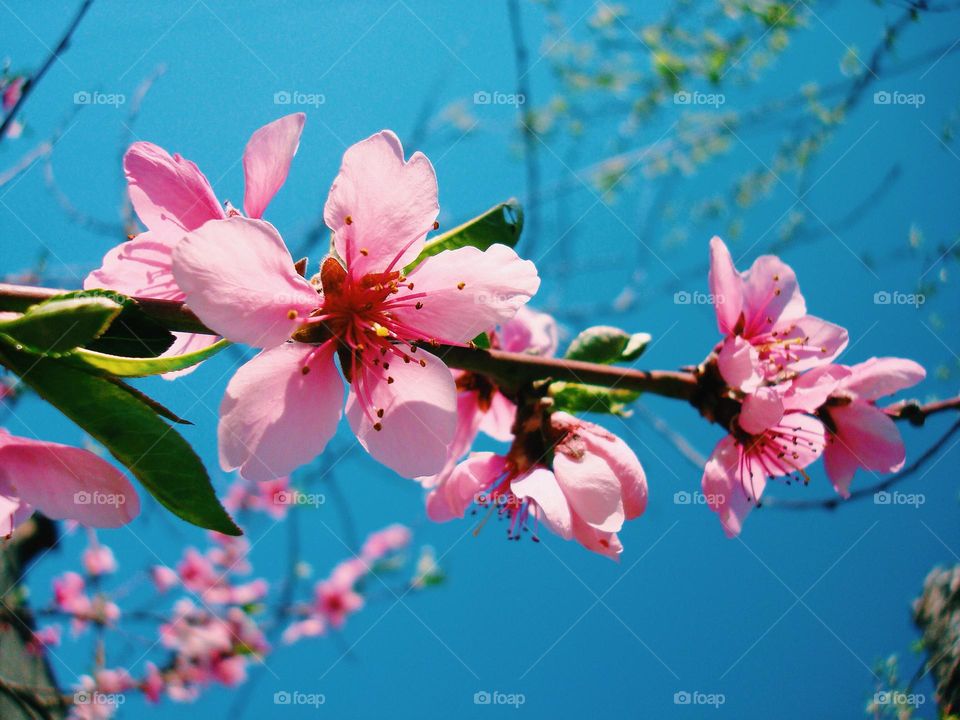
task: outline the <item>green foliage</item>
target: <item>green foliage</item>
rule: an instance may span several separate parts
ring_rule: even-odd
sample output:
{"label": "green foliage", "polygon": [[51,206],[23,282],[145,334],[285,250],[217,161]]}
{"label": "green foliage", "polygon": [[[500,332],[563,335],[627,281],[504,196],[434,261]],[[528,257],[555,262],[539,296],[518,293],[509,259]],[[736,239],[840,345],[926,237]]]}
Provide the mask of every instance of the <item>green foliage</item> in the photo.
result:
{"label": "green foliage", "polygon": [[626,416],[630,415],[627,405],[637,399],[641,393],[630,390],[567,382],[554,382],[549,387],[549,394],[554,402],[553,408],[558,411],[562,411],[574,414],[589,412]]}
{"label": "green foliage", "polygon": [[513,247],[519,239],[523,225],[523,208],[517,200],[511,199],[497,205],[475,218],[429,240],[420,254],[410,265],[405,268],[405,272],[410,272],[425,259],[444,251],[470,246],[484,250],[497,243]]}
{"label": "green foliage", "polygon": [[142,377],[179,371],[189,368],[215,355],[231,344],[225,340],[220,340],[212,345],[197,351],[169,357],[143,358],[122,357],[81,349],[77,350],[73,357],[88,365],[117,377]]}
{"label": "green foliage", "polygon": [[595,326],[582,331],[571,343],[565,355],[567,359],[606,364],[621,362],[630,362],[639,358],[652,338],[648,333],[630,334],[615,327],[603,326]]}
{"label": "green foliage", "polygon": [[175,339],[170,332],[147,316],[131,298],[116,292],[107,290],[85,290],[59,295],[57,299],[106,297],[124,308],[107,330],[92,343],[85,346],[90,350],[107,354],[128,357],[156,357],[164,353],[173,343]]}
{"label": "green foliage", "polygon": [[29,351],[46,355],[61,355],[93,341],[104,333],[122,309],[121,305],[107,298],[94,297],[65,299],[55,298],[31,307],[21,316],[0,323],[0,333],[16,345]]}

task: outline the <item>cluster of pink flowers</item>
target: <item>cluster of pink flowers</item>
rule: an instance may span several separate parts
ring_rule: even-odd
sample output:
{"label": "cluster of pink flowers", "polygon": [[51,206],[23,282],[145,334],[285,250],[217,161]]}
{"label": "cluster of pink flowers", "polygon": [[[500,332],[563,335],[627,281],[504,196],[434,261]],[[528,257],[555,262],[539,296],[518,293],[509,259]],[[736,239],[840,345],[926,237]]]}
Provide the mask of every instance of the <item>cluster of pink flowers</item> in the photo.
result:
{"label": "cluster of pink flowers", "polygon": [[848,337],[845,329],[808,314],[794,271],[775,256],[760,256],[748,271],[738,273],[726,245],[717,236],[711,240],[710,290],[714,299],[719,330],[724,336],[706,366],[708,375],[714,367],[721,385],[715,399],[700,408],[704,415],[726,427],[730,433],[717,444],[705,468],[701,488],[728,536],[738,535],[748,511],[759,504],[768,479],[809,482],[805,469],[823,454],[827,474],[837,492],[846,498],[855,471],[860,468],[875,472],[895,472],[903,466],[906,451],[893,419],[875,404],[878,399],[919,383],[925,376],[924,368],[912,361],[898,358],[874,358],[851,367],[832,362],[847,346]]}
{"label": "cluster of pink flowers", "polygon": [[[16,105],[19,101],[26,81],[26,77],[22,75],[5,75],[0,80],[0,109],[2,109],[4,115],[8,114]],[[19,138],[23,131],[23,124],[14,119],[8,127],[6,136],[12,139]]]}

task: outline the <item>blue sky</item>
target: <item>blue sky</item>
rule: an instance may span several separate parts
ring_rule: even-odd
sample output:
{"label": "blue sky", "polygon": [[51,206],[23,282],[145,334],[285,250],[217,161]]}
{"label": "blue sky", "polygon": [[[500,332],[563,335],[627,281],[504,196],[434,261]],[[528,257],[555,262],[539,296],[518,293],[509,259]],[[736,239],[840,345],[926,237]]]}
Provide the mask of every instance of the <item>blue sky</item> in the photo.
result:
{"label": "blue sky", "polygon": [[[401,598],[382,592],[336,637],[280,649],[245,700],[246,717],[393,717],[588,716],[767,717],[772,706],[784,717],[856,717],[874,691],[873,662],[900,651],[906,677],[920,664],[908,607],[931,566],[958,562],[956,447],[900,488],[924,497],[920,507],[852,503],[833,512],[765,510],[752,514],[741,539],[727,540],[706,506],[675,504],[674,493],[699,488],[700,473],[637,416],[600,420],[630,443],[648,470],[649,511],[620,534],[626,551],[618,565],[550,536],[541,543],[508,543],[495,525],[473,537],[468,523],[432,524],[425,519],[420,488],[376,465],[342,434],[333,475],[362,534],[399,520],[416,528],[417,542],[435,547],[450,578],[441,588]],[[309,117],[287,184],[270,207],[270,219],[295,248],[315,222],[345,147],[384,127],[409,137],[428,98],[439,108],[462,99],[479,123],[472,134],[429,129],[422,142],[439,175],[443,226],[525,191],[513,106],[473,105],[474,92],[513,92],[516,81],[506,6],[503,2],[445,3],[410,0],[272,4],[178,0],[154,4],[97,0],[64,56],[26,105],[27,135],[0,148],[0,167],[7,168],[35,144],[63,126],[52,158],[58,184],[74,206],[95,218],[116,223],[124,190],[118,156],[131,139],[147,139],[196,161],[224,200],[242,201],[241,152],[251,131],[291,109],[273,102],[278,91],[322,96],[324,102],[301,107]],[[807,211],[820,240],[790,248],[783,257],[796,268],[810,311],[847,327],[853,342],[842,360],[853,363],[875,355],[909,355],[932,371],[915,393],[922,398],[955,394],[960,337],[950,279],[956,260],[936,259],[957,237],[958,151],[938,138],[946,117],[956,110],[958,59],[952,55],[875,84],[878,90],[924,93],[922,107],[861,104],[810,171],[813,189],[799,197],[779,183],[765,203],[741,213],[745,232],[730,245],[743,268],[777,237],[767,231],[790,207]],[[664,282],[687,292],[706,291],[706,276],[689,274],[705,262],[709,236],[727,227],[691,226],[684,244],[666,242],[685,216],[661,219],[650,234],[641,232],[648,208],[658,203],[659,180],[637,177],[609,204],[585,188],[546,204],[534,254],[545,279],[539,302],[566,310],[610,303],[629,283],[643,298],[630,312],[591,317],[655,336],[639,367],[665,369],[701,361],[717,339],[710,307],[676,305]],[[46,247],[49,277],[74,287],[116,240],[73,224],[47,188],[40,163],[0,190],[1,272],[27,269]],[[823,84],[842,79],[839,60],[848,50],[866,57],[897,10],[859,1],[820,8],[769,74],[755,87],[727,89],[725,109],[745,110],[817,78]],[[221,491],[230,481],[216,469],[216,407],[238,356],[225,353],[180,382],[145,381],[143,387],[196,424],[183,432],[199,450]],[[75,4],[6,1],[0,5],[5,55],[18,67],[34,67],[59,35]],[[201,534],[151,508],[128,529],[102,534],[131,577],[156,556],[172,564],[184,542],[200,542]],[[771,130],[741,133],[728,154],[681,184],[686,200],[718,192],[769,152],[790,127],[775,121]],[[321,575],[345,554],[343,518],[329,505],[299,517],[309,561]],[[686,407],[651,397],[643,402],[706,455],[722,434]],[[544,10],[523,2],[525,35],[535,63],[530,78],[535,103],[558,91],[543,52]],[[896,57],[908,58],[958,37],[957,18],[948,13],[925,18],[907,31]],[[77,443],[81,432],[37,401],[29,399],[7,427],[14,433],[40,428],[47,439]],[[255,563],[276,568],[286,555],[286,531],[262,522],[250,528]],[[901,170],[896,186],[859,221],[836,231],[835,225],[893,166]],[[233,694],[216,688],[190,708],[167,703],[152,712],[159,718],[198,713],[225,718]],[[607,156],[616,124],[596,124],[581,138],[576,170]],[[572,182],[563,139],[539,148],[545,182]],[[921,307],[875,304],[876,292],[913,292],[921,279],[944,287]],[[90,649],[82,644],[58,652],[57,672],[66,684],[89,669]],[[904,427],[909,457],[916,457],[953,421],[940,416],[921,431]],[[277,709],[272,696],[278,690],[324,693],[323,709]],[[829,484],[818,467],[808,488],[774,488],[777,497],[829,497]],[[684,108],[668,103],[639,140],[649,143],[668,131]],[[475,692],[523,693],[522,709],[474,705]],[[37,571],[38,583],[75,562],[78,538]],[[73,116],[75,92],[124,94],[124,105],[87,105]],[[720,708],[677,706],[678,691],[724,695]],[[134,123],[129,116],[136,87],[163,65]],[[930,252],[920,256],[905,253],[911,226],[921,228]],[[561,12],[572,25],[582,14],[581,3],[564,3]],[[559,259],[554,240],[569,237],[573,257]],[[140,717],[140,702],[130,701],[123,717]],[[568,337],[584,326],[579,320],[564,327]]]}

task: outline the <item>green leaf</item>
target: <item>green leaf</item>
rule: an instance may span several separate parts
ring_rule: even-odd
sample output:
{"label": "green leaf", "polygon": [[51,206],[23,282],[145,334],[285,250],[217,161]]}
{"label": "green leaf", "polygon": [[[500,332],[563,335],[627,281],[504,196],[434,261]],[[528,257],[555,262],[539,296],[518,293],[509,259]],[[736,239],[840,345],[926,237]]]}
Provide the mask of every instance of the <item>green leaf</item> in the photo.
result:
{"label": "green leaf", "polygon": [[582,331],[571,343],[565,355],[567,359],[606,364],[618,362],[629,362],[639,358],[652,338],[648,333],[630,334],[618,328],[606,326],[595,326]]}
{"label": "green leaf", "polygon": [[405,273],[409,273],[426,258],[447,250],[470,246],[485,250],[491,246],[498,243],[513,247],[519,239],[523,225],[523,210],[519,202],[512,198],[506,202],[500,203],[479,216],[428,241],[419,256],[405,268]]}
{"label": "green leaf", "polygon": [[0,332],[24,349],[42,355],[61,355],[89,343],[101,335],[122,310],[122,306],[106,297],[64,299],[55,298],[32,306],[20,317],[0,323]]}
{"label": "green leaf", "polygon": [[549,393],[554,401],[553,409],[573,414],[588,412],[610,414],[628,417],[630,413],[626,406],[637,399],[641,393],[635,391],[576,383],[562,382],[553,382],[549,387]]}
{"label": "green leaf", "polygon": [[179,371],[194,366],[218,353],[231,344],[226,340],[221,340],[212,345],[194,352],[170,357],[140,358],[121,357],[80,349],[72,356],[88,365],[117,377],[143,377]]}
{"label": "green leaf", "polygon": [[172,512],[190,523],[229,535],[240,535],[240,531],[218,501],[203,464],[192,448],[177,431],[161,419],[151,401],[120,381],[89,373],[63,360],[35,356],[17,351],[6,343],[0,343],[0,363],[14,372],[42,398],[54,406],[109,450],[143,485],[157,500]]}
{"label": "green leaf", "polygon": [[485,331],[474,338],[472,342],[477,348],[484,349],[491,349],[491,344],[489,335]]}
{"label": "green leaf", "polygon": [[73,292],[58,296],[58,298],[105,297],[123,306],[123,309],[107,331],[86,348],[96,352],[124,357],[159,357],[174,343],[174,335],[144,313],[134,300],[120,293],[108,290],[94,289]]}

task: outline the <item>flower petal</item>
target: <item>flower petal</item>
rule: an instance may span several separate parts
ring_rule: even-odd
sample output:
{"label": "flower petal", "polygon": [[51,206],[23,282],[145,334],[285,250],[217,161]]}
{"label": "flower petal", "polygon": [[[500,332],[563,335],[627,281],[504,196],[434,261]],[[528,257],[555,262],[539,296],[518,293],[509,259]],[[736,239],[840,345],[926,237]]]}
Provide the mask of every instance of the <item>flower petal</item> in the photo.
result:
{"label": "flower petal", "polygon": [[[755,501],[747,497],[741,477],[741,450],[731,435],[727,436],[718,443],[705,466],[702,481],[702,490],[710,509],[717,513],[726,535],[731,538],[740,534],[745,516],[755,507]],[[762,493],[766,479],[762,474],[755,478],[752,486],[758,498]]]}
{"label": "flower petal", "polygon": [[794,271],[776,256],[766,255],[757,258],[749,270],[743,274],[743,311],[746,322],[742,335],[749,337],[766,332],[770,325],[799,319],[806,314],[805,301],[799,289]]}
{"label": "flower petal", "polygon": [[499,391],[493,393],[488,410],[481,414],[480,430],[490,437],[501,442],[510,442],[513,438],[513,428],[516,417],[516,405]]}
{"label": "flower petal", "polygon": [[319,297],[311,285],[297,273],[288,250],[274,227],[265,221],[234,217],[226,220],[210,222],[185,237],[173,251],[173,274],[186,297],[187,304],[206,325],[229,340],[257,347],[270,347],[285,342],[319,303]]}
{"label": "flower petal", "polygon": [[567,540],[573,536],[573,516],[567,498],[561,489],[553,473],[542,467],[536,467],[529,472],[511,482],[511,490],[517,497],[532,500],[539,510],[537,517],[545,522],[551,531]]}
{"label": "flower petal", "polygon": [[[847,346],[849,337],[846,329],[816,317],[808,315],[790,323],[777,337],[779,342],[770,353],[771,358],[776,360],[776,364],[784,366],[795,372],[800,372],[832,362]],[[803,340],[800,344],[789,343],[797,340]]]}
{"label": "flower petal", "polygon": [[[444,467],[457,426],[456,392],[452,373],[437,357],[419,350],[411,363],[393,360],[387,373],[379,366],[357,367],[347,404],[348,421],[361,443],[374,458],[404,477],[413,478],[438,472]],[[424,368],[416,361],[424,360]]]}
{"label": "flower petal", "polygon": [[394,132],[384,130],[352,146],[345,152],[339,173],[333,183],[324,210],[324,220],[333,233],[336,251],[344,260],[351,275],[359,277],[371,272],[382,272],[388,269],[401,269],[419,255],[428,232],[433,226],[439,213],[437,180],[433,167],[425,155],[417,151],[405,163],[402,145]]}
{"label": "flower petal", "polygon": [[762,381],[762,377],[758,351],[747,341],[738,336],[730,336],[724,340],[718,353],[718,368],[722,377],[731,387],[751,393]]}
{"label": "flower petal", "polygon": [[[619,437],[600,427],[578,419],[582,427],[590,431],[581,433],[581,437],[588,451],[603,459],[614,473],[620,483],[625,515],[625,519],[629,520],[641,516],[646,508],[648,491],[645,473],[639,460],[631,448]],[[553,413],[554,418],[565,413]]]}
{"label": "flower petal", "polygon": [[784,416],[784,407],[778,392],[770,387],[761,387],[754,393],[747,396],[742,403],[738,423],[743,430],[752,435],[758,435],[779,423]]}
{"label": "flower petal", "polygon": [[168,238],[148,231],[116,246],[105,255],[100,268],[91,272],[84,280],[84,289],[109,289],[132,296],[174,300],[183,300],[183,294],[176,282],[171,269],[173,248],[179,239],[172,236]]}
{"label": "flower petal", "polygon": [[[521,259],[512,249],[496,243],[484,252],[471,246],[443,252],[424,261],[407,277],[414,286],[413,291],[404,287],[394,297],[399,305],[394,314],[402,323],[429,338],[451,343],[467,342],[486,330],[513,317],[517,312],[538,290],[540,282],[534,263]],[[404,303],[405,296],[416,296],[419,309],[412,298]]]}
{"label": "flower petal", "polygon": [[474,391],[457,392],[457,428],[453,440],[448,449],[448,457],[443,469],[435,475],[420,477],[416,478],[424,488],[432,488],[443,482],[457,466],[459,460],[468,453],[479,431],[481,422],[486,416],[480,410],[478,404],[478,393]]}
{"label": "flower petal", "polygon": [[458,464],[453,472],[438,486],[431,491],[427,499],[427,513],[432,521],[441,522],[464,517],[467,508],[475,502],[478,494],[493,484],[506,470],[506,459],[491,452],[471,453],[469,458]]}
{"label": "flower petal", "polygon": [[849,488],[856,471],[861,466],[857,458],[845,444],[837,439],[835,435],[831,435],[823,454],[824,466],[829,479],[835,490],[838,494],[845,498],[850,496]]}
{"label": "flower petal", "polygon": [[260,218],[273,197],[286,180],[291,162],[297,151],[306,116],[300,112],[285,116],[266,125],[254,132],[247,144],[243,158],[245,182],[244,210],[247,216],[253,218]]}
{"label": "flower petal", "polygon": [[859,465],[863,468],[877,472],[896,472],[902,467],[905,460],[905,449],[900,432],[893,419],[880,409],[871,404],[856,401],[847,405],[829,408],[830,416],[836,426],[835,443],[844,445],[856,458]]}
{"label": "flower petal", "polygon": [[917,384],[925,378],[926,373],[923,367],[911,360],[892,357],[874,358],[850,367],[851,375],[842,385],[843,389],[862,399],[873,401]]}
{"label": "flower petal", "polygon": [[[207,334],[195,334],[174,332],[174,343],[160,357],[172,357],[199,351],[212,345],[219,341],[218,336]],[[194,372],[202,363],[180,370],[162,374],[161,377],[166,380],[173,380],[177,378]]]}
{"label": "flower petal", "polygon": [[568,501],[573,513],[578,516],[587,524],[603,532],[615,532],[622,528],[625,516],[620,483],[610,467],[601,457],[587,451],[578,457],[572,457],[558,448],[553,463],[556,479]]}
{"label": "flower petal", "polygon": [[573,538],[586,549],[607,557],[618,562],[623,551],[623,547],[616,533],[606,532],[601,531],[587,524],[575,514],[572,519],[572,528]]}
{"label": "flower petal", "polygon": [[250,480],[264,481],[282,477],[318,456],[335,433],[342,411],[343,386],[333,358],[335,350],[332,342],[319,347],[293,343],[286,343],[261,353],[240,368],[230,381],[221,405],[218,432],[221,465],[224,470],[240,469],[241,475]]}
{"label": "flower petal", "polygon": [[551,315],[533,310],[527,305],[523,305],[513,318],[503,323],[496,334],[500,349],[510,352],[524,352],[541,356],[553,356],[556,352],[558,345],[558,329],[556,321]]}
{"label": "flower petal", "polygon": [[21,502],[32,506],[52,519],[72,519],[92,527],[114,528],[126,524],[139,514],[139,498],[127,478],[113,465],[89,451],[60,444],[17,437],[5,433],[0,439],[0,473],[6,486],[12,488]]}
{"label": "flower petal", "polygon": [[743,307],[742,292],[742,280],[734,265],[732,258],[727,247],[720,237],[714,236],[710,241],[710,268],[708,276],[710,292],[714,299],[714,305],[719,331],[725,335],[733,335]]}
{"label": "flower petal", "polygon": [[172,156],[165,150],[156,145],[146,142],[135,142],[125,153],[123,161],[131,201],[138,216],[147,228],[159,232],[165,232],[164,227],[179,228],[183,230],[195,230],[209,220],[223,218],[224,213],[208,181],[195,164],[176,154]]}

